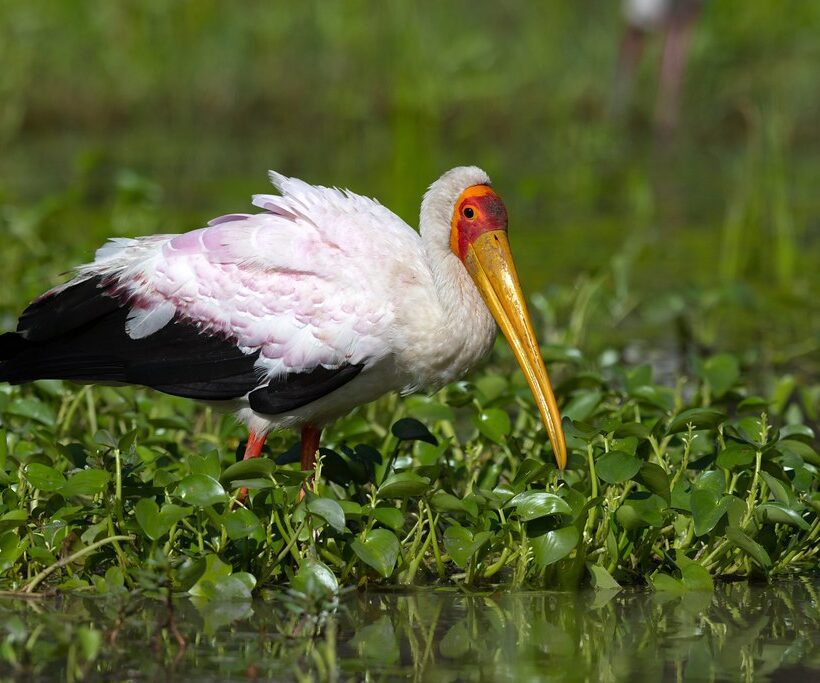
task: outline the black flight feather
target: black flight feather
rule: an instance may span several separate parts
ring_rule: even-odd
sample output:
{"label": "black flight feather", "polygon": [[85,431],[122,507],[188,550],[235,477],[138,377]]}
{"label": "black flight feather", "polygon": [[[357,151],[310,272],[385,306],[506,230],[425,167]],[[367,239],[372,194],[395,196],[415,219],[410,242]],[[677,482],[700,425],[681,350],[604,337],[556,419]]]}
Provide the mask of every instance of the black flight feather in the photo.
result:
{"label": "black flight feather", "polygon": [[102,278],[97,276],[40,298],[26,309],[20,318],[17,332],[0,335],[0,381],[16,384],[42,379],[60,379],[84,382],[123,383],[147,386],[169,394],[202,400],[231,400],[248,394],[251,408],[263,414],[274,415],[301,407],[326,395],[353,379],[363,369],[361,364],[329,369],[319,366],[307,372],[289,374],[261,386],[259,373],[255,366],[259,353],[245,354],[231,340],[202,331],[193,323],[177,317],[158,331],[143,338],[133,339],[125,332],[129,306],[111,293]]}
{"label": "black flight feather", "polygon": [[271,381],[266,386],[260,387],[249,394],[250,407],[255,411],[265,414],[274,415],[299,408],[333,392],[356,377],[363,368],[363,364],[348,364],[332,369],[319,366],[307,372],[299,373],[292,373]]}

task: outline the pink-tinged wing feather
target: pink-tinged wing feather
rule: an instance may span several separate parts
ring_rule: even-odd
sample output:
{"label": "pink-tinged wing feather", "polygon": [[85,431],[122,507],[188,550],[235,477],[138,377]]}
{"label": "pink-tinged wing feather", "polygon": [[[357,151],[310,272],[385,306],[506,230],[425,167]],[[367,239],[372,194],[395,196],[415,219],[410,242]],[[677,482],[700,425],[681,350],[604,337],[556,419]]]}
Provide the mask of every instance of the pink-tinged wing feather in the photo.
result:
{"label": "pink-tinged wing feather", "polygon": [[261,214],[233,214],[213,220],[208,227],[182,234],[118,240],[101,248],[94,263],[80,269],[80,276],[103,275],[115,282],[117,290],[131,302],[128,331],[134,339],[150,335],[178,316],[196,324],[203,331],[233,339],[244,352],[261,352],[257,364],[266,376],[309,370],[319,365],[332,368],[347,363],[371,365],[389,354],[394,311],[391,301],[397,294],[397,271],[403,281],[423,272],[422,248],[417,234],[392,213],[374,201],[338,190],[314,187],[300,181],[272,175],[283,196],[257,195],[253,202],[267,211]]}

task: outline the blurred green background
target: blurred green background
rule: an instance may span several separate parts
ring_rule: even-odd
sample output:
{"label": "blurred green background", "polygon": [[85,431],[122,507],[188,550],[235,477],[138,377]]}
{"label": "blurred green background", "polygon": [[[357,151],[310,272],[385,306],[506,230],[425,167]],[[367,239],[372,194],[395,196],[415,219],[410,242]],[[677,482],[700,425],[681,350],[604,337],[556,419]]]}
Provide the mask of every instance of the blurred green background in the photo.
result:
{"label": "blurred green background", "polygon": [[624,112],[612,115],[617,54],[625,26],[619,3],[612,0],[413,2],[241,2],[144,0],[10,0],[0,6],[0,220],[4,237],[0,261],[0,329],[11,329],[24,302],[61,280],[60,273],[86,260],[107,236],[185,231],[218,214],[247,210],[251,193],[266,191],[268,167],[320,184],[344,186],[379,199],[415,227],[421,193],[441,172],[457,164],[478,164],[488,170],[509,208],[513,249],[548,341],[576,344],[591,355],[615,348],[627,362],[643,362],[661,349],[680,372],[688,355],[718,350],[736,351],[748,368],[793,373],[798,384],[816,383],[820,366],[820,87],[820,3],[801,0],[713,0],[694,25],[677,130],[660,135],[652,127],[663,35],[650,35]]}

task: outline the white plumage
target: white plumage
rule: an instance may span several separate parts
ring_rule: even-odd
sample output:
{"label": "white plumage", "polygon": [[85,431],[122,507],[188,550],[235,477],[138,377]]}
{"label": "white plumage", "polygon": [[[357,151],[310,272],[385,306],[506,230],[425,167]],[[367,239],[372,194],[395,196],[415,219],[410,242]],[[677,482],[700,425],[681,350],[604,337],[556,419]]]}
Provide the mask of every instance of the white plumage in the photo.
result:
{"label": "white plumage", "polygon": [[265,213],[229,215],[212,220],[207,227],[178,235],[159,235],[110,241],[99,250],[93,262],[78,268],[78,276],[60,290],[91,276],[113,280],[132,303],[127,332],[135,340],[158,331],[176,316],[195,323],[202,332],[225,335],[245,353],[260,352],[256,365],[261,385],[278,376],[308,371],[319,365],[332,369],[347,363],[365,363],[361,374],[346,387],[343,398],[332,395],[284,415],[255,416],[239,398],[235,407],[254,432],[309,423],[321,425],[392,389],[405,393],[421,389],[436,389],[461,376],[490,349],[495,333],[495,324],[459,259],[449,249],[449,215],[461,189],[490,181],[484,172],[474,167],[455,168],[430,188],[425,202],[424,239],[394,213],[372,199],[348,191],[316,186],[271,171],[270,178],[282,195],[258,194],[252,200]]}
{"label": "white plumage", "polygon": [[[451,169],[428,189],[421,206],[420,235],[377,201],[347,191],[311,185],[273,172],[269,176],[281,195],[259,194],[252,201],[263,213],[225,215],[190,233],[112,240],[99,249],[93,262],[78,268],[74,279],[42,296],[22,315],[18,331],[0,338],[0,379],[17,383],[44,376],[86,380],[142,383],[173,393],[217,402],[234,411],[258,440],[274,427],[317,427],[393,389],[404,394],[421,389],[434,390],[461,376],[490,350],[495,334],[491,301],[521,298],[513,269],[502,286],[516,291],[487,295],[479,281],[487,276],[474,262],[473,242],[482,234],[501,235],[506,245],[506,213],[485,172],[473,166]],[[103,348],[88,349],[84,330],[93,323],[108,335],[119,334],[116,355]],[[44,331],[52,317],[65,332],[62,338]],[[538,353],[530,328],[526,354]],[[209,353],[227,369],[223,372],[206,361]],[[527,317],[522,300],[511,315]],[[468,203],[474,210],[469,219],[459,213]],[[271,392],[254,403],[257,390]],[[247,358],[249,370],[235,369]],[[181,342],[175,330],[189,331]],[[78,316],[75,330],[70,315]]]}

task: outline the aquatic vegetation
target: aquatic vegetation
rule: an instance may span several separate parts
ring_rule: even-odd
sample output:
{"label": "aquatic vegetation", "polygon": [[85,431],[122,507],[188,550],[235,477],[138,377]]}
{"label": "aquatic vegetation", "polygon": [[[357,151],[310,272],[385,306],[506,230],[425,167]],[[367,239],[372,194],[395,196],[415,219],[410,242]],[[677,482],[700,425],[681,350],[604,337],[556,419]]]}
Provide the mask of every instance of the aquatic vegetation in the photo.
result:
{"label": "aquatic vegetation", "polygon": [[[12,591],[111,590],[109,574],[131,591],[152,560],[164,565],[172,589],[203,597],[248,596],[263,586],[288,585],[334,593],[338,585],[447,583],[481,585],[561,587],[651,584],[658,590],[683,591],[705,588],[718,576],[775,576],[816,567],[820,545],[820,498],[814,433],[798,416],[816,416],[816,391],[799,391],[790,377],[781,378],[768,398],[751,395],[743,388],[741,363],[729,353],[696,359],[697,376],[671,387],[655,382],[651,366],[628,367],[604,353],[603,362],[586,359],[579,349],[557,345],[544,350],[558,372],[557,394],[562,404],[570,457],[565,471],[556,469],[525,384],[499,344],[494,360],[468,381],[451,385],[432,397],[388,398],[359,410],[332,427],[304,501],[297,496],[305,480],[285,433],[273,438],[265,458],[241,462],[221,445],[238,441],[233,418],[143,390],[73,387],[56,381],[0,390],[0,484],[0,569],[3,587]],[[240,486],[252,491],[244,506],[235,501]]]}

